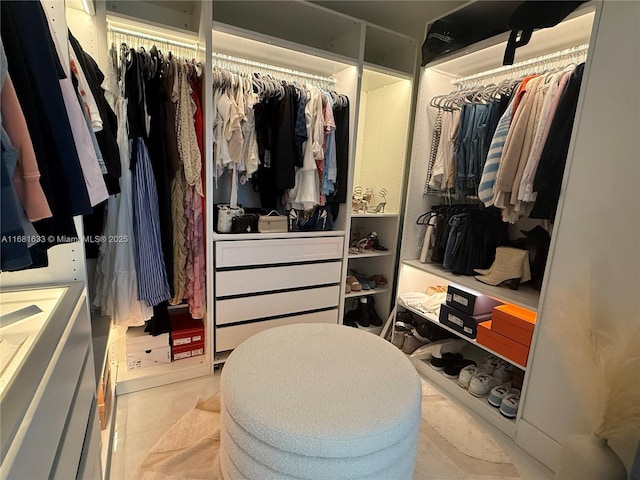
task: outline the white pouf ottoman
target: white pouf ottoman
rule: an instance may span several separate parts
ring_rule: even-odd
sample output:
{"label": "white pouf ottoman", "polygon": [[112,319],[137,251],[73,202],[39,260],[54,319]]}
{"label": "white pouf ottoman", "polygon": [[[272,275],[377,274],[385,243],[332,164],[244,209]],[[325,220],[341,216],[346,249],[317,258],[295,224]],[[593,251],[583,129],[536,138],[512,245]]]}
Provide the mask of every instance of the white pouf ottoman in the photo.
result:
{"label": "white pouf ottoman", "polygon": [[220,456],[222,471],[225,479],[332,479],[412,479],[421,415],[421,385],[418,375],[409,360],[395,347],[381,338],[355,328],[332,324],[298,324],[269,329],[253,336],[237,347],[227,360],[222,372],[220,389],[222,422]]}

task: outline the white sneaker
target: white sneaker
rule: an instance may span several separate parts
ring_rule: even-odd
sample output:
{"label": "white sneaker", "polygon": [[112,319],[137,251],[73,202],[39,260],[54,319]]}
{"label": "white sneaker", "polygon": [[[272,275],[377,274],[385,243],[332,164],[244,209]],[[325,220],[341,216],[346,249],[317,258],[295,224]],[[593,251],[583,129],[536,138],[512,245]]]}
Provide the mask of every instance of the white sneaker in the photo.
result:
{"label": "white sneaker", "polygon": [[489,393],[496,385],[494,377],[488,374],[481,372],[474,376],[471,380],[469,384],[468,390],[473,396],[479,397],[483,396]]}
{"label": "white sneaker", "polygon": [[484,358],[483,362],[479,366],[480,370],[485,373],[491,375],[499,364],[503,361],[498,358],[498,357],[491,355]]}
{"label": "white sneaker", "polygon": [[512,374],[513,366],[505,362],[500,362],[493,372],[492,374],[495,380],[496,380],[496,384],[500,385],[505,383],[512,379]]}
{"label": "white sneaker", "polygon": [[458,385],[465,389],[469,388],[470,382],[474,376],[480,373],[480,369],[474,365],[468,365],[461,370],[458,377]]}

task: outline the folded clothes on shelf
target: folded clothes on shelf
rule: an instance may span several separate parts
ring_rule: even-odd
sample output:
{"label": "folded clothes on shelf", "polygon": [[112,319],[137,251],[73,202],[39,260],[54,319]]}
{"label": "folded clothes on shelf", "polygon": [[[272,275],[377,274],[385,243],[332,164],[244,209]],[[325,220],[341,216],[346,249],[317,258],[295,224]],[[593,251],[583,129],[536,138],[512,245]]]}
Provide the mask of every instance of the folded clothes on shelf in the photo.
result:
{"label": "folded clothes on shelf", "polygon": [[428,292],[430,293],[414,292],[407,292],[399,295],[398,297],[401,302],[408,307],[416,309],[426,313],[437,313],[442,303],[445,303],[447,294],[445,290],[437,289],[433,287],[429,287]]}

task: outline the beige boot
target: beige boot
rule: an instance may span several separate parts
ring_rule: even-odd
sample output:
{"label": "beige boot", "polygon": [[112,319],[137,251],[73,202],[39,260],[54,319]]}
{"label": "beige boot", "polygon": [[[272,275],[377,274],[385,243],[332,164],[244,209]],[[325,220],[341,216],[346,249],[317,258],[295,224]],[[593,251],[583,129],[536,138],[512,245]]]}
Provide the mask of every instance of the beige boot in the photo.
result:
{"label": "beige boot", "polygon": [[484,275],[479,275],[474,278],[484,283],[495,286],[505,282],[510,281],[510,289],[518,289],[519,283],[531,280],[528,255],[528,251],[510,247],[498,247],[496,250],[496,257],[488,273]]}

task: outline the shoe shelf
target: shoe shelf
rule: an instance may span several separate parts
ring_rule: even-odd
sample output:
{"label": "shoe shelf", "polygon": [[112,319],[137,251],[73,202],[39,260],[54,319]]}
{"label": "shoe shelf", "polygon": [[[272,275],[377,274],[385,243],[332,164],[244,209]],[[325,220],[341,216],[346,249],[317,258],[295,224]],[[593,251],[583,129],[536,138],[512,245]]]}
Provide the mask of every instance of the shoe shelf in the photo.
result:
{"label": "shoe shelf", "polygon": [[[434,369],[425,361],[417,359],[410,359],[420,376],[440,388],[445,392],[478,415],[485,419],[504,433],[511,438],[515,440],[516,432],[516,420],[504,417],[499,411],[499,409],[492,406],[487,401],[488,395],[480,397],[476,397],[463,388],[459,386],[456,379],[451,379],[444,376],[442,372]],[[462,351],[463,357],[479,361],[481,356],[475,356],[467,351]]]}
{"label": "shoe shelf", "polygon": [[526,366],[524,366],[483,345],[479,344],[476,340],[463,335],[459,332],[439,322],[438,316],[434,314],[421,311],[421,310],[408,306],[401,302],[398,297],[398,305],[409,311],[410,311],[431,322],[438,325],[441,328],[452,333],[458,337],[479,348],[490,354],[494,355],[519,368],[526,372]]}
{"label": "shoe shelf", "polygon": [[345,299],[359,297],[363,296],[380,294],[389,292],[391,290],[387,287],[381,287],[383,288],[378,288],[366,290],[362,290],[357,292],[352,292],[345,294]]}
{"label": "shoe shelf", "polygon": [[519,290],[512,290],[507,287],[493,286],[485,284],[477,280],[472,276],[460,275],[456,275],[445,269],[441,265],[430,263],[422,263],[417,260],[403,260],[403,264],[410,266],[446,280],[448,283],[457,284],[480,292],[503,301],[509,302],[534,311],[537,311],[539,300],[539,291],[528,285],[521,285]]}
{"label": "shoe shelf", "polygon": [[381,257],[388,256],[393,254],[393,252],[389,251],[382,251],[378,252],[374,251],[375,252],[365,253],[349,253],[348,258],[351,259],[363,258],[376,257]]}

